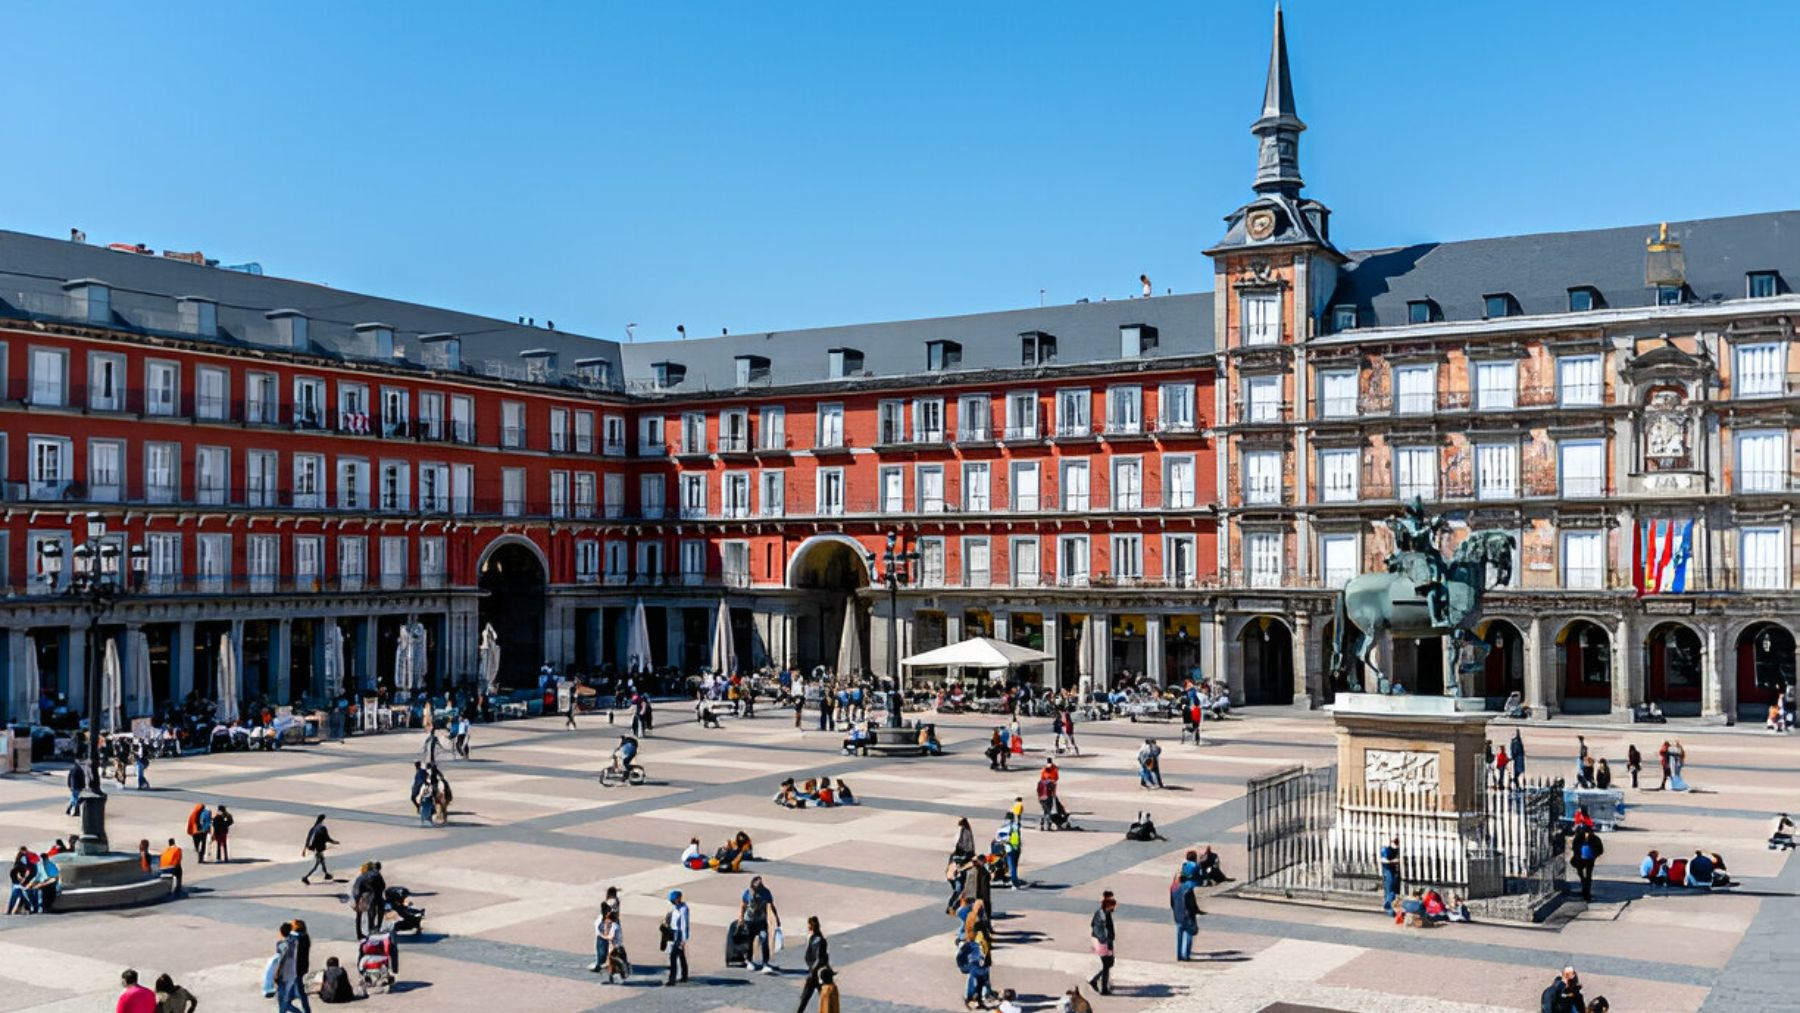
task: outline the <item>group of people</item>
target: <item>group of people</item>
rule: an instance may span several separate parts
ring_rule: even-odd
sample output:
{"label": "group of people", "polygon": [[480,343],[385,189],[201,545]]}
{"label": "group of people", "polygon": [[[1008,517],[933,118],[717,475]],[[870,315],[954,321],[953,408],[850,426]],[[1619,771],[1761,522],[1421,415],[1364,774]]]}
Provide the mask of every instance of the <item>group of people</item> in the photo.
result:
{"label": "group of people", "polygon": [[791,809],[801,809],[809,806],[828,807],[858,804],[856,797],[844,780],[840,778],[835,780],[828,776],[819,776],[797,784],[794,778],[787,778],[782,781],[772,801],[776,804]]}
{"label": "group of people", "polygon": [[115,1006],[117,1013],[194,1013],[198,1006],[197,1000],[189,990],[174,983],[169,974],[159,975],[154,984],[154,990],[140,986],[138,971],[128,968],[121,973],[120,980],[122,990]]}
{"label": "group of people", "polygon": [[1737,885],[1729,876],[1723,858],[1717,853],[1711,853],[1696,849],[1691,858],[1664,859],[1658,850],[1652,848],[1640,863],[1639,870],[1640,877],[1657,887],[1683,887],[1709,890]]}
{"label": "group of people", "polygon": [[745,832],[739,831],[716,850],[710,858],[704,855],[698,838],[691,838],[679,861],[684,867],[697,871],[707,869],[725,873],[740,871],[742,861],[755,858],[752,838]]}
{"label": "group of people", "polygon": [[60,881],[60,870],[55,859],[67,850],[63,841],[59,840],[42,853],[33,852],[26,846],[19,847],[9,873],[10,888],[6,914],[40,914],[53,912]]}
{"label": "group of people", "polygon": [[422,826],[446,827],[450,804],[453,800],[453,794],[449,782],[435,762],[415,761],[415,769],[409,796]]}
{"label": "group of people", "polygon": [[223,802],[210,810],[203,802],[196,804],[190,812],[186,826],[186,832],[191,840],[197,861],[202,864],[206,863],[208,843],[213,847],[213,858],[215,862],[230,862],[229,842],[231,829],[236,819]]}

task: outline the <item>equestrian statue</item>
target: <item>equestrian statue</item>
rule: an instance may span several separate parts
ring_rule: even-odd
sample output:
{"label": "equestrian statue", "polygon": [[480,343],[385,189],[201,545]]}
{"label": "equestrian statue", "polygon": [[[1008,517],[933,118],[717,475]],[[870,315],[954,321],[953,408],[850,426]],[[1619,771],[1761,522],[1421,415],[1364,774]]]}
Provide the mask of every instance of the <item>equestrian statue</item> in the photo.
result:
{"label": "equestrian statue", "polygon": [[[1348,680],[1352,692],[1363,692],[1362,682],[1355,674],[1353,662],[1359,660],[1375,678],[1379,693],[1390,692],[1390,678],[1375,661],[1374,653],[1381,631],[1402,639],[1445,638],[1444,695],[1460,697],[1464,678],[1479,670],[1489,648],[1473,632],[1483,590],[1489,586],[1488,567],[1494,567],[1494,586],[1510,583],[1515,540],[1505,532],[1490,530],[1471,533],[1446,561],[1435,545],[1436,535],[1449,527],[1445,519],[1428,515],[1418,497],[1398,516],[1385,522],[1394,534],[1395,550],[1385,560],[1386,572],[1361,574],[1350,580],[1336,596],[1331,672]],[[1352,623],[1360,635],[1352,649]]]}

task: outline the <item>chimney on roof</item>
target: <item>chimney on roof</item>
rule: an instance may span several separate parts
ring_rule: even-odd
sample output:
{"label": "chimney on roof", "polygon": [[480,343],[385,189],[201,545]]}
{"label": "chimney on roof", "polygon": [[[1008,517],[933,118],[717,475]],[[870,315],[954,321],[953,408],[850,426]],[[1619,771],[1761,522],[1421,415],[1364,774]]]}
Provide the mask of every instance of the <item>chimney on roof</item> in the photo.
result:
{"label": "chimney on roof", "polygon": [[266,312],[265,316],[274,327],[272,344],[278,347],[304,351],[309,348],[308,327],[308,318],[297,309],[277,309]]}
{"label": "chimney on roof", "polygon": [[354,330],[357,336],[357,355],[384,360],[394,357],[394,330],[391,324],[375,322],[356,324]]}
{"label": "chimney on roof", "polygon": [[425,365],[445,370],[456,371],[461,370],[460,349],[460,340],[455,334],[444,332],[424,334],[420,338],[421,356]]}
{"label": "chimney on roof", "polygon": [[178,317],[182,332],[209,339],[215,338],[218,332],[217,323],[217,305],[215,301],[201,297],[191,296],[183,296],[178,298]]}

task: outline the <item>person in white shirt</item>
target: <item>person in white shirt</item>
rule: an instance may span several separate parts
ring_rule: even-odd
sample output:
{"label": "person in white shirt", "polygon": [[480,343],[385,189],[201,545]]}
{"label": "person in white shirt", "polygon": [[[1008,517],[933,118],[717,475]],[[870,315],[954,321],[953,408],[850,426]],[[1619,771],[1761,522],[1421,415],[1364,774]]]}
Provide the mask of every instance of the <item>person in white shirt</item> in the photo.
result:
{"label": "person in white shirt", "polygon": [[671,906],[664,923],[666,947],[669,957],[669,976],[665,984],[670,985],[688,981],[688,967],[685,948],[690,932],[689,908],[683,900],[681,891],[673,890],[667,895]]}

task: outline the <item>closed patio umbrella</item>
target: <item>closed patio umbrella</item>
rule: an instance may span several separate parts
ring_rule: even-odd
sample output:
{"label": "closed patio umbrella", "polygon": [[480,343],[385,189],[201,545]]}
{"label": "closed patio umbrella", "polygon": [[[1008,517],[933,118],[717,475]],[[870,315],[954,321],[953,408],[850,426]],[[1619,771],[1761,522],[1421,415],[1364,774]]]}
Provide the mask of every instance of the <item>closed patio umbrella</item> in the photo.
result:
{"label": "closed patio umbrella", "polygon": [[634,675],[646,673],[654,669],[646,615],[641,598],[636,603],[632,617],[627,652],[628,673]]}
{"label": "closed patio umbrella", "polygon": [[496,693],[500,666],[500,646],[496,632],[491,623],[485,625],[481,634],[478,650],[478,658],[481,670],[481,683],[483,692],[490,695]]}
{"label": "closed patio umbrella", "polygon": [[105,640],[102,655],[102,727],[116,734],[123,726],[123,672],[115,638],[109,637]]}
{"label": "closed patio umbrella", "polygon": [[10,703],[11,721],[36,725],[39,717],[37,708],[40,680],[36,641],[27,632],[19,631],[12,635],[25,637],[24,661],[21,672],[17,673],[11,684]]}
{"label": "closed patio umbrella", "polygon": [[216,675],[215,695],[217,704],[215,715],[217,721],[227,724],[239,718],[237,663],[230,633],[221,634],[215,667]]}
{"label": "closed patio umbrella", "polygon": [[151,678],[149,645],[147,634],[139,631],[132,634],[128,643],[129,679],[132,687],[130,716],[154,716],[156,711],[153,683]]}
{"label": "closed patio umbrella", "polygon": [[324,686],[328,697],[335,698],[342,693],[344,686],[345,658],[343,632],[334,618],[326,621],[324,640],[324,652],[322,661]]}
{"label": "closed patio umbrella", "polygon": [[394,684],[397,689],[410,691],[413,687],[414,653],[412,649],[412,634],[410,625],[402,624],[397,631],[395,654]]}
{"label": "closed patio umbrella", "polygon": [[844,611],[844,624],[840,639],[837,663],[837,675],[846,678],[854,678],[860,675],[864,667],[863,653],[859,635],[855,599],[846,599]]}
{"label": "closed patio umbrella", "polygon": [[430,684],[430,674],[428,636],[427,630],[422,623],[415,620],[410,625],[412,655],[412,672],[415,688],[424,689]]}
{"label": "closed patio umbrella", "polygon": [[713,666],[716,673],[722,676],[729,676],[735,671],[736,663],[732,626],[729,609],[725,602],[721,600],[716,617],[711,653]]}

